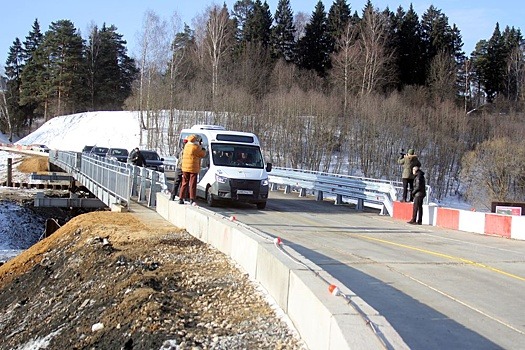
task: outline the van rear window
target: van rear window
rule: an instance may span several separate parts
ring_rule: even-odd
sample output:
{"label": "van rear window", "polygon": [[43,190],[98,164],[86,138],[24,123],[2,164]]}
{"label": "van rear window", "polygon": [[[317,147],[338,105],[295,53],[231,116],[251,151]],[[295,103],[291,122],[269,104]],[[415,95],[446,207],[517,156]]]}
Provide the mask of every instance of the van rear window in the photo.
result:
{"label": "van rear window", "polygon": [[217,134],[215,138],[219,141],[240,142],[241,143],[248,143],[253,144],[255,139],[251,136],[240,135],[222,134]]}

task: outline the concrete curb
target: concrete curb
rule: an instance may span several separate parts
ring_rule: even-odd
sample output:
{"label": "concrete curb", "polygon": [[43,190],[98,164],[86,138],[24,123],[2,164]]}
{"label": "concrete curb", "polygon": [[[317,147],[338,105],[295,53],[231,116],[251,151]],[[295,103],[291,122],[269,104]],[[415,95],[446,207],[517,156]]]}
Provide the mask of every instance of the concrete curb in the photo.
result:
{"label": "concrete curb", "polygon": [[[198,206],[182,205],[170,200],[166,194],[158,193],[156,211],[177,227],[184,228],[193,236],[217,249],[227,255],[245,270],[253,280],[261,285],[288,316],[309,348],[313,350],[372,349],[388,348],[393,349],[405,349],[409,348],[384,317],[335,279],[316,265],[288,247],[281,248],[275,243],[273,238],[260,231],[249,228],[233,220]],[[344,295],[351,298],[351,304],[347,299],[332,295],[328,290],[327,281],[337,286]]]}

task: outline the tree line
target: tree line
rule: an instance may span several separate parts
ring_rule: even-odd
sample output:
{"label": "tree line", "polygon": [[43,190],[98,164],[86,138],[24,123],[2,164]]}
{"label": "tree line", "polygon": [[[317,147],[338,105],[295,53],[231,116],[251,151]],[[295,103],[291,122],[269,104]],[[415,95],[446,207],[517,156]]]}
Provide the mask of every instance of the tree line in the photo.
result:
{"label": "tree line", "polygon": [[[121,64],[109,72],[104,69],[110,65],[97,66],[87,43],[80,56],[90,69],[78,76],[73,69],[63,77],[58,69],[38,71],[39,65],[29,64],[35,55],[22,56],[20,80],[14,79],[10,65],[6,65],[7,85],[19,82],[24,91],[24,78],[56,83],[53,87],[38,88],[39,100],[29,106],[26,95],[6,94],[15,106],[28,108],[36,115],[47,117],[86,110],[126,108],[139,111],[141,136],[144,145],[175,155],[176,138],[180,129],[197,122],[220,123],[230,128],[253,131],[260,135],[269,157],[276,165],[395,179],[401,174],[394,161],[401,148],[415,148],[419,154],[437,198],[456,192],[476,198],[474,189],[482,186],[490,199],[517,198],[524,193],[523,160],[501,177],[501,170],[486,173],[491,179],[477,177],[474,164],[487,168],[486,147],[512,147],[523,140],[523,108],[525,77],[524,43],[520,30],[507,27],[501,31],[497,22],[491,38],[479,41],[469,58],[462,50],[461,32],[440,9],[431,6],[419,17],[412,7],[379,10],[369,0],[362,10],[353,10],[347,0],[335,0],[327,11],[320,0],[310,15],[299,13],[294,15],[289,0],[279,0],[273,16],[266,1],[238,0],[230,10],[226,5],[212,5],[194,19],[191,27],[174,16],[166,21],[150,10],[144,15],[138,57],[131,59],[125,55],[125,43],[113,27],[107,40],[120,48],[108,55]],[[80,81],[86,82],[73,94],[65,93],[67,87]],[[109,82],[115,84],[105,91],[121,91],[122,95],[100,94]],[[69,75],[70,85],[57,83]],[[111,101],[101,100],[102,95]]]}
{"label": "tree line", "polygon": [[61,20],[52,22],[48,30],[43,34],[36,18],[31,30],[23,42],[17,37],[10,48],[5,67],[5,107],[2,122],[2,131],[6,131],[11,136],[26,127],[30,128],[35,118],[42,118],[46,121],[55,116],[87,111],[102,110],[121,110],[126,98],[130,96],[133,82],[138,72],[135,61],[127,55],[126,42],[118,32],[115,26],[91,27],[87,41],[83,39],[70,20]]}

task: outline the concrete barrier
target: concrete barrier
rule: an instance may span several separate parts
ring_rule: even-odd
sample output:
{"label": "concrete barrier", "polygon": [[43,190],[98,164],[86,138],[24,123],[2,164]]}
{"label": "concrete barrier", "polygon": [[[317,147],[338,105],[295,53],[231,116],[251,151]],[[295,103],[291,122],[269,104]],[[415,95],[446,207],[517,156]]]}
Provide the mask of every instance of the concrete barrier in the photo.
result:
{"label": "concrete barrier", "polygon": [[[186,229],[190,234],[227,255],[233,260],[256,282],[265,289],[278,306],[286,313],[309,348],[313,350],[374,349],[384,348],[401,349],[409,348],[385,318],[342,284],[319,267],[289,247],[276,243],[274,238],[260,231],[248,227],[236,221],[198,206],[182,205],[169,200],[169,196],[158,192],[156,210],[162,216],[176,226]],[[329,292],[327,281],[338,286],[341,294],[335,296]],[[375,326],[374,331],[369,322]]]}
{"label": "concrete barrier", "polygon": [[[478,212],[470,210],[464,210],[438,207],[433,204],[423,206],[423,224],[427,224],[444,228],[481,234],[494,235],[502,237],[521,240],[525,240],[525,216],[510,215],[490,213]],[[394,210],[392,217],[401,220],[407,220],[409,211],[411,212],[412,204],[408,203],[394,202],[393,206]]]}

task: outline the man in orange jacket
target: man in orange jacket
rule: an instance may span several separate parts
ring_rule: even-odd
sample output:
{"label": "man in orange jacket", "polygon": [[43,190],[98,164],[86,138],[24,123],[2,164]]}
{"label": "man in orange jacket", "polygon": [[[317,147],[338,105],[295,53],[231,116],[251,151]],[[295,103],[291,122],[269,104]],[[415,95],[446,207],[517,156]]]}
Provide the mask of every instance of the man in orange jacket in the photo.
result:
{"label": "man in orange jacket", "polygon": [[201,146],[202,140],[198,135],[193,134],[187,137],[188,141],[184,147],[181,167],[182,173],[182,183],[179,194],[179,204],[184,204],[184,195],[189,192],[190,204],[191,204],[195,201],[196,197],[197,178],[200,170],[201,159],[206,156],[206,150]]}

